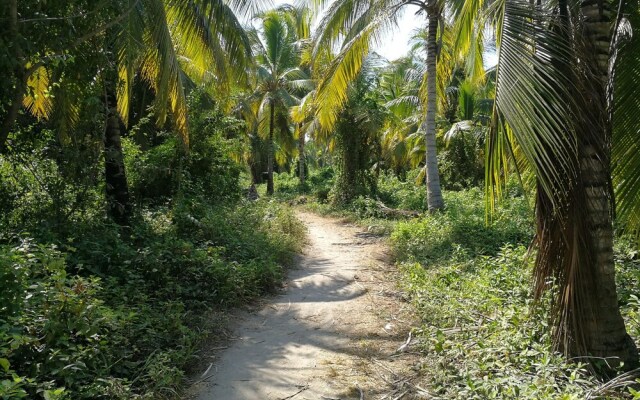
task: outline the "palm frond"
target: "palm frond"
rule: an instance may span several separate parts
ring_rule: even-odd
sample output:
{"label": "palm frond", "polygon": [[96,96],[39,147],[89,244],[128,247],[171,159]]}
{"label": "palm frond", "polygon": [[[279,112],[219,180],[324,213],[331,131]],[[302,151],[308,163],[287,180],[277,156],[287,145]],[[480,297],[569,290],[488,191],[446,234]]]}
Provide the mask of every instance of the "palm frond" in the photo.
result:
{"label": "palm frond", "polygon": [[144,44],[143,39],[145,23],[143,16],[143,4],[137,0],[126,0],[126,7],[130,10],[119,25],[119,29],[117,30],[115,43],[118,73],[118,83],[116,88],[117,102],[117,110],[123,123],[128,126],[131,103],[133,86],[140,60],[142,56]]}
{"label": "palm frond", "polygon": [[167,115],[166,110],[168,104],[173,115],[176,128],[184,144],[188,148],[189,142],[187,116],[186,101],[182,79],[182,74],[177,56],[168,25],[164,5],[162,0],[148,0],[147,9],[150,28],[145,35],[146,53],[143,60],[142,75],[152,86],[156,93],[156,101],[159,106],[157,112],[157,118],[158,124],[164,124]]}
{"label": "palm frond", "polygon": [[23,99],[23,106],[33,115],[39,119],[48,119],[50,116],[53,109],[53,103],[50,94],[50,73],[45,66],[40,66],[34,70],[27,80],[27,94]]}
{"label": "palm frond", "polygon": [[618,36],[619,46],[615,68],[615,81],[613,119],[614,125],[612,143],[612,155],[613,175],[618,219],[626,229],[640,237],[640,121],[637,114],[640,109],[640,97],[637,93],[637,89],[640,85],[640,30],[640,7],[637,0],[626,2],[625,17],[619,25]]}
{"label": "palm frond", "polygon": [[318,84],[316,101],[318,105],[317,115],[321,124],[326,129],[330,129],[336,122],[339,113],[346,102],[348,97],[347,90],[349,83],[353,81],[360,72],[368,55],[371,44],[379,41],[384,33],[388,31],[395,23],[396,8],[386,8],[381,10],[374,16],[366,14],[366,18],[370,21],[356,34],[351,34],[352,39],[344,44],[340,52],[331,63],[325,74],[325,78]]}
{"label": "palm frond", "polygon": [[[573,116],[574,107],[569,96],[565,96],[558,88],[564,88],[568,91],[577,92],[570,75],[557,67],[557,63],[570,64],[573,56],[572,49],[567,37],[540,26],[540,22],[553,17],[521,0],[505,0],[499,51],[499,63],[496,86],[496,101],[495,106],[510,129],[517,132],[518,145],[531,165],[543,189],[551,199],[558,199],[557,194],[566,192],[567,177],[577,176],[575,133],[570,122],[579,116]],[[488,173],[488,184],[495,187],[494,179],[503,176],[499,171]],[[494,146],[488,153],[501,149],[506,151],[506,146]],[[498,135],[505,130],[493,129],[493,134]],[[488,163],[495,166],[504,166],[500,163]]]}

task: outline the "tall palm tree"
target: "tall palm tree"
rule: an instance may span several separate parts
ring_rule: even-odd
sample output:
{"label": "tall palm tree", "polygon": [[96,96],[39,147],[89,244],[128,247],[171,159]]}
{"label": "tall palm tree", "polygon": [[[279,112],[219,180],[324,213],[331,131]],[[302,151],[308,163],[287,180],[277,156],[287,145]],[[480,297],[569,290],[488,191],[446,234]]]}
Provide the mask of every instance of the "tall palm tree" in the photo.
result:
{"label": "tall palm tree", "polygon": [[[300,52],[300,61],[299,68],[308,78],[312,78],[311,63],[311,53],[313,44],[311,38],[311,30],[315,16],[313,9],[305,5],[294,6],[286,5],[280,7],[279,11],[283,13],[285,17],[289,19],[289,26],[295,27],[297,40],[296,46]],[[299,105],[291,108],[291,117],[295,120],[296,126],[296,132],[298,139],[298,172],[300,184],[304,188],[306,178],[305,143],[307,132],[304,128],[304,121],[308,116],[303,112],[304,106],[301,109]],[[296,95],[302,98],[301,103],[304,103],[310,99],[309,94],[315,91],[315,81],[309,79],[309,84],[296,90]]]}
{"label": "tall palm tree", "polygon": [[[320,28],[316,35],[314,55],[318,56],[337,40],[342,40],[341,50],[329,69],[325,78],[319,84],[317,97],[319,120],[325,126],[332,127],[336,122],[339,112],[346,103],[348,85],[358,74],[372,42],[378,42],[383,33],[398,26],[399,11],[409,5],[418,6],[418,12],[427,15],[427,31],[426,90],[427,96],[425,110],[425,117],[422,124],[426,146],[426,181],[428,194],[427,199],[428,207],[431,212],[442,209],[444,204],[441,192],[437,160],[436,139],[436,126],[435,122],[437,101],[436,76],[438,53],[438,28],[443,18],[444,3],[437,0],[417,0],[413,1],[397,0],[336,0],[330,4],[320,24]],[[327,0],[314,0],[316,6],[326,6]]]}
{"label": "tall palm tree", "polygon": [[[255,55],[256,66],[255,77],[255,89],[250,95],[247,103],[258,104],[257,111],[258,130],[266,134],[268,156],[267,161],[267,194],[271,195],[274,191],[273,173],[274,169],[274,138],[277,122],[286,122],[286,118],[275,118],[280,115],[288,114],[289,108],[299,103],[299,99],[295,95],[296,89],[311,85],[308,77],[303,70],[299,68],[301,53],[296,45],[298,40],[296,28],[288,17],[280,10],[273,10],[259,16],[261,23],[259,29],[253,29],[249,31]],[[289,129],[281,123],[280,133]]]}
{"label": "tall palm tree", "polygon": [[[417,167],[424,159],[424,151],[417,164],[412,163],[411,153],[414,147],[419,144],[414,143],[423,118],[420,103],[420,91],[423,69],[416,68],[419,62],[415,54],[411,53],[407,56],[391,62],[381,70],[377,89],[387,112],[381,134],[382,156],[385,167],[393,169],[397,176],[401,176],[409,168]],[[424,182],[424,174],[420,180]],[[421,144],[424,138],[420,138]]]}
{"label": "tall palm tree", "polygon": [[636,88],[640,78],[640,37],[628,33],[640,27],[640,8],[635,0],[614,6],[609,1],[589,2],[566,0],[537,6],[523,0],[505,0],[497,10],[499,59],[496,88],[496,127],[489,143],[489,184],[494,193],[505,170],[504,153],[520,153],[535,175],[537,184],[537,255],[535,267],[535,293],[538,298],[552,288],[554,295],[553,321],[555,344],[569,356],[584,357],[595,365],[605,359],[608,367],[623,364],[628,368],[638,364],[638,350],[628,334],[619,311],[615,282],[612,221],[616,201],[620,206],[619,218],[622,225],[632,226],[638,222],[640,157],[638,150],[639,121],[633,115],[638,109]]}

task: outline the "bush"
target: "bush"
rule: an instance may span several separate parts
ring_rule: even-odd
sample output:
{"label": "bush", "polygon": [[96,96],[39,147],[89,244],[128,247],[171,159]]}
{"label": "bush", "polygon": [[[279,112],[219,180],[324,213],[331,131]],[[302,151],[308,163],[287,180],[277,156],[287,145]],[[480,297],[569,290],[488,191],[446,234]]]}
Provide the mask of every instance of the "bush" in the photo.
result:
{"label": "bush", "polygon": [[160,133],[162,143],[143,152],[132,138],[123,140],[125,154],[126,168],[129,174],[130,190],[139,201],[153,201],[161,203],[178,194],[206,196],[209,202],[217,202],[235,200],[240,196],[239,178],[242,167],[233,159],[233,155],[239,152],[242,145],[241,133],[243,125],[241,121],[225,116],[216,105],[206,99],[203,93],[196,91],[190,98],[189,106],[192,111],[190,142],[191,146],[186,154],[181,140],[172,133]]}
{"label": "bush", "polygon": [[279,198],[290,199],[300,195],[305,195],[309,194],[315,198],[318,202],[323,203],[327,201],[334,182],[334,170],[330,167],[326,167],[318,170],[311,170],[305,182],[304,188],[300,186],[299,178],[295,175],[284,172],[282,173],[274,174],[274,179],[275,191]]}
{"label": "bush", "polygon": [[435,396],[450,399],[484,399],[488,398],[521,399],[584,399],[588,392],[598,386],[599,382],[589,375],[584,365],[567,363],[561,355],[552,351],[546,313],[541,311],[547,307],[533,307],[530,288],[531,264],[523,261],[528,250],[523,246],[506,245],[493,256],[472,257],[460,249],[454,250],[447,262],[423,266],[417,263],[406,263],[401,266],[405,277],[403,286],[413,297],[424,322],[417,332],[424,357],[421,370],[422,378]]}
{"label": "bush", "polygon": [[440,179],[443,189],[459,191],[482,185],[485,170],[484,165],[484,139],[487,129],[486,127],[475,126],[471,131],[461,131],[450,139],[448,143],[441,142],[441,148],[438,152],[438,167],[440,175]]}
{"label": "bush", "polygon": [[310,186],[310,190],[313,195],[319,202],[324,203],[328,202],[330,191],[334,184],[334,171],[332,167],[324,167],[324,168],[311,172],[307,181]]}
{"label": "bush", "polygon": [[405,181],[399,180],[395,175],[388,171],[380,175],[378,186],[378,194],[381,201],[390,207],[408,210],[426,211],[426,187],[422,184],[417,184],[417,178],[421,170],[416,169],[409,172]]}
{"label": "bush", "polygon": [[467,191],[459,192],[444,192],[446,208],[444,212],[424,216],[420,221],[400,222],[392,236],[397,255],[401,261],[415,261],[426,263],[440,259],[446,259],[454,249],[459,248],[473,256],[482,255],[494,255],[506,244],[528,244],[533,236],[533,216],[525,198],[519,197],[506,199],[493,217],[491,223],[487,224],[483,194],[478,188]]}
{"label": "bush", "polygon": [[[95,211],[100,207],[103,194],[96,178],[99,174],[98,166],[79,161],[85,158],[90,159],[95,156],[93,149],[61,148],[57,142],[54,131],[43,129],[36,132],[42,135],[34,145],[37,147],[18,146],[10,153],[0,156],[0,228],[0,240],[6,239],[9,234],[19,232],[33,236],[40,236],[65,235],[71,230],[74,222],[82,219],[95,217]],[[26,137],[36,133],[26,132]]]}

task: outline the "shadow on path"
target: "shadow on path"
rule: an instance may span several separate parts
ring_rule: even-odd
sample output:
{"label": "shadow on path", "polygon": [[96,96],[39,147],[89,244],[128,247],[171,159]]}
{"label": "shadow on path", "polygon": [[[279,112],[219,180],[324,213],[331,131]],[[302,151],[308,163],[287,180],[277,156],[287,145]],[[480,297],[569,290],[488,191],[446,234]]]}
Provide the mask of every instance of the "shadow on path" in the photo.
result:
{"label": "shadow on path", "polygon": [[286,288],[283,293],[269,300],[261,310],[256,312],[240,312],[234,315],[232,328],[237,337],[232,340],[228,349],[212,355],[213,364],[206,377],[195,389],[198,400],[214,400],[360,398],[360,387],[367,388],[368,396],[385,390],[384,380],[394,378],[371,367],[375,360],[385,359],[385,365],[393,365],[394,359],[390,357],[407,336],[410,327],[396,328],[393,315],[407,307],[399,299],[376,293],[380,289],[374,280],[378,274],[375,256],[383,246],[377,237],[359,236],[359,229],[313,215],[299,213],[309,230],[309,242],[304,255],[299,257],[298,267],[289,272]]}

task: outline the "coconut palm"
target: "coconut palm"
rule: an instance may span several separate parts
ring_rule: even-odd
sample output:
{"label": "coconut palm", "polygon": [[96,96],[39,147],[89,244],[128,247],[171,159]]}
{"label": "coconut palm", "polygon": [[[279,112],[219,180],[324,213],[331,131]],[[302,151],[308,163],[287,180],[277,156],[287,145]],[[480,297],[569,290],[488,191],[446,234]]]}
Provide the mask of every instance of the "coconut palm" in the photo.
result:
{"label": "coconut palm", "polygon": [[499,58],[496,88],[496,126],[489,144],[489,184],[494,196],[505,171],[505,154],[520,154],[535,176],[537,185],[537,256],[535,266],[535,294],[538,299],[550,289],[554,293],[553,321],[555,345],[571,357],[584,357],[593,364],[606,360],[607,366],[632,367],[638,363],[638,351],[626,331],[619,309],[615,283],[612,218],[617,204],[620,225],[637,229],[640,206],[640,161],[637,112],[638,108],[637,84],[640,80],[640,36],[628,33],[640,28],[640,9],[636,0],[615,5],[609,2],[581,2],[577,1],[543,2],[537,6],[527,1],[506,0],[495,6]]}
{"label": "coconut palm", "polygon": [[[412,50],[407,57],[390,63],[381,73],[379,88],[388,112],[384,128],[382,144],[386,162],[398,172],[407,167],[415,168],[424,162],[426,151],[424,138],[417,134],[425,112],[422,105],[426,103],[424,50],[427,36],[426,30],[418,30],[412,38]],[[447,22],[443,24],[444,30],[442,34],[436,82],[439,114],[440,118],[439,127],[443,128],[447,125],[461,126],[457,121],[474,119],[477,95],[494,97],[490,90],[491,80],[487,83],[485,71],[480,68],[481,72],[475,71],[468,66],[477,63],[482,67],[482,61],[463,57],[463,53],[457,49],[456,38],[458,27]],[[426,172],[424,167],[417,178],[419,182],[424,182]],[[488,102],[484,99],[477,102],[479,106]]]}
{"label": "coconut palm", "polygon": [[[310,57],[312,48],[311,31],[315,16],[313,10],[309,7],[304,5],[300,6],[294,6],[287,5],[279,7],[279,11],[283,13],[285,17],[289,19],[289,25],[295,27],[297,40],[296,45],[301,55],[299,67],[307,77],[312,77],[311,65],[311,61]],[[315,81],[309,78],[309,84],[300,88],[296,91],[296,95],[303,98],[301,99],[302,107],[298,106],[294,106],[291,110],[291,116],[296,124],[296,135],[298,139],[298,173],[301,187],[304,187],[306,178],[305,143],[307,133],[304,122],[308,119],[309,115],[304,112],[304,104],[312,99],[311,93],[315,94]]]}
{"label": "coconut palm", "polygon": [[332,137],[336,167],[336,174],[332,202],[337,205],[345,205],[350,203],[358,196],[376,192],[377,172],[375,162],[380,159],[380,153],[379,132],[385,116],[385,112],[375,88],[379,66],[382,61],[379,57],[371,56],[366,59],[360,74],[349,86],[347,92],[348,98],[347,107],[341,112]]}
{"label": "coconut palm", "polygon": [[260,29],[253,29],[249,32],[256,59],[255,88],[248,98],[245,103],[257,105],[256,110],[258,125],[258,131],[263,133],[267,142],[267,194],[271,195],[274,191],[273,175],[274,167],[274,139],[277,123],[280,122],[278,133],[288,132],[288,118],[284,117],[288,115],[289,108],[299,103],[299,98],[295,96],[297,89],[307,87],[311,84],[306,73],[300,68],[301,52],[296,44],[298,40],[296,27],[288,17],[280,10],[274,10],[260,15]]}
{"label": "coconut palm", "polygon": [[[183,142],[188,148],[188,130],[185,94],[185,74],[199,82],[214,81],[216,88],[223,92],[228,91],[230,81],[242,77],[243,68],[229,67],[246,65],[252,60],[249,40],[236,15],[247,15],[266,2],[244,0],[227,1],[221,0],[123,0],[114,2],[104,11],[107,17],[115,15],[114,19],[95,31],[90,39],[100,50],[106,65],[101,69],[97,78],[104,84],[104,95],[106,110],[106,126],[104,141],[106,191],[109,205],[109,214],[119,223],[126,224],[129,206],[128,188],[120,139],[121,122],[128,123],[133,84],[136,80],[145,82],[155,93],[155,107],[158,125],[165,122],[168,110],[173,114],[172,122]],[[49,85],[43,83],[50,74],[44,61],[27,81],[36,83],[24,102],[30,111],[40,117],[49,117],[52,110],[61,105],[54,102],[55,98],[44,94]],[[70,116],[77,112],[77,107],[67,107],[65,115]]]}
{"label": "coconut palm", "polygon": [[[424,139],[417,135],[423,115],[420,105],[420,91],[423,69],[419,67],[420,61],[413,52],[405,57],[391,62],[380,71],[379,80],[377,90],[387,112],[381,133],[382,161],[384,167],[393,169],[397,176],[402,176],[408,168],[417,167],[424,157],[419,157],[418,164],[414,164],[411,157],[413,148],[419,144],[414,142],[417,137],[422,144]],[[424,174],[420,181],[424,182]]]}
{"label": "coconut palm", "polygon": [[[444,3],[437,0],[417,0],[413,1],[397,0],[335,0],[329,7],[320,23],[321,28],[316,35],[314,57],[331,47],[336,40],[343,40],[340,52],[330,67],[326,76],[319,84],[317,98],[319,119],[323,126],[333,126],[336,122],[339,112],[347,101],[347,89],[349,84],[358,74],[372,43],[379,41],[381,35],[398,25],[399,12],[409,5],[417,6],[419,13],[425,14],[427,19],[426,62],[426,94],[425,117],[422,123],[426,146],[426,175],[428,208],[432,212],[443,208],[444,204],[441,192],[437,161],[436,138],[436,107],[437,103],[436,76],[438,53],[438,28],[443,18]],[[324,6],[327,0],[314,0],[316,6]]]}

